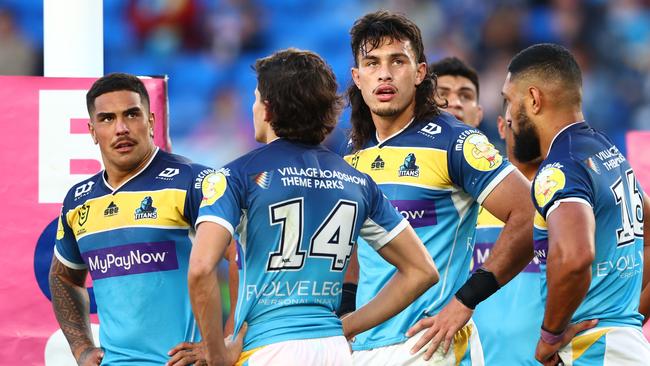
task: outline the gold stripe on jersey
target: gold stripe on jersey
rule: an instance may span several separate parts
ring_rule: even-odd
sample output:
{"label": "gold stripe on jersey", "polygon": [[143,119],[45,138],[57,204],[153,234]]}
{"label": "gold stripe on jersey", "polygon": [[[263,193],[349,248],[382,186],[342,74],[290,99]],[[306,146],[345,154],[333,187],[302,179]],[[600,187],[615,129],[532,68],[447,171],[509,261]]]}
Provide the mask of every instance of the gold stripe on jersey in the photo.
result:
{"label": "gold stripe on jersey", "polygon": [[575,337],[571,342],[572,353],[573,361],[577,360],[578,358],[582,356],[584,352],[603,336],[609,332],[612,328],[602,328],[602,329],[589,333]]}
{"label": "gold stripe on jersey", "polygon": [[[157,191],[119,192],[114,195],[109,194],[104,196],[90,199],[65,214],[67,222],[77,239],[83,236],[95,233],[117,229],[121,227],[153,226],[158,227],[189,227],[189,223],[183,215],[187,191],[179,189],[165,189]],[[150,196],[150,201],[145,198]]]}
{"label": "gold stripe on jersey", "polygon": [[[381,148],[373,147],[358,152],[352,155],[345,156],[345,160],[359,171],[369,174],[377,184],[391,183],[417,186],[436,189],[450,189],[454,186],[449,176],[447,161],[447,152],[443,150],[428,148],[385,146]],[[414,154],[416,169],[405,169],[405,161],[410,154]]]}
{"label": "gold stripe on jersey", "polygon": [[539,229],[543,230],[547,230],[547,224],[544,218],[536,211],[535,213],[534,220],[534,226]]}
{"label": "gold stripe on jersey", "polygon": [[235,366],[240,366],[244,365],[245,362],[248,361],[251,356],[256,352],[264,348],[265,347],[259,347],[246,351],[244,351],[241,353],[239,358],[235,364]]}

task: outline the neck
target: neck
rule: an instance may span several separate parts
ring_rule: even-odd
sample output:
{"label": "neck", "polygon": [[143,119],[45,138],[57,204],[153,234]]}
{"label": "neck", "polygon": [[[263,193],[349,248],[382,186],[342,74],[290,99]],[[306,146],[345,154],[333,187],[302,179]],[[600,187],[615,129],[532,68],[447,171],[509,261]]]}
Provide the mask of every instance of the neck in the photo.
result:
{"label": "neck", "polygon": [[415,103],[413,100],[413,103],[398,115],[392,116],[380,116],[372,113],[372,119],[376,129],[379,140],[382,141],[393,135],[405,127],[414,117],[414,107]]}
{"label": "neck", "polygon": [[270,129],[266,132],[264,142],[266,144],[268,144],[279,138],[274,132],[271,127]]}
{"label": "neck", "polygon": [[144,169],[147,164],[150,160],[156,150],[156,146],[152,146],[144,157],[140,161],[136,166],[130,169],[124,170],[117,167],[110,167],[105,164],[106,168],[105,170],[106,172],[108,184],[115,189],[120,186],[124,183],[129,179],[137,174]]}
{"label": "neck", "polygon": [[535,175],[539,168],[540,163],[539,161],[531,163],[521,163],[514,160],[512,160],[513,165],[530,181],[532,181],[533,180]]}
{"label": "neck", "polygon": [[552,143],[557,134],[566,127],[576,122],[584,121],[584,116],[581,109],[571,111],[561,112],[551,115],[550,115],[542,121],[543,122],[537,125],[541,127],[539,131],[540,139],[540,149],[541,153],[544,158],[548,155]]}

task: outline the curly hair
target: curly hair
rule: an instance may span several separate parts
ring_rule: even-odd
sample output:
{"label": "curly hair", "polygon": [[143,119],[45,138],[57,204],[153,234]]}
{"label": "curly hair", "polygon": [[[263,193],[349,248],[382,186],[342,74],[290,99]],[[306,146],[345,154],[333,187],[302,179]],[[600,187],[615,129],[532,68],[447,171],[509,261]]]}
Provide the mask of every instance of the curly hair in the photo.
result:
{"label": "curly hair", "polygon": [[[359,56],[394,40],[410,41],[418,63],[427,63],[420,30],[417,25],[403,15],[382,10],[367,14],[356,21],[350,31],[351,39],[351,45],[355,67],[359,65]],[[364,100],[361,92],[353,82],[347,89],[347,96],[351,111],[351,122],[352,128],[350,136],[354,151],[361,150],[376,130],[370,110]],[[421,83],[416,87],[414,116],[416,120],[423,120],[439,114],[440,110],[438,105],[434,98],[437,84],[437,77],[427,72]]]}
{"label": "curly hair", "polygon": [[320,144],[335,127],[342,107],[341,97],[337,93],[337,85],[334,73],[319,55],[312,52],[289,48],[257,60],[254,67],[257,74],[258,90],[262,99],[268,106],[271,117],[270,124],[275,134],[280,137],[308,144]]}

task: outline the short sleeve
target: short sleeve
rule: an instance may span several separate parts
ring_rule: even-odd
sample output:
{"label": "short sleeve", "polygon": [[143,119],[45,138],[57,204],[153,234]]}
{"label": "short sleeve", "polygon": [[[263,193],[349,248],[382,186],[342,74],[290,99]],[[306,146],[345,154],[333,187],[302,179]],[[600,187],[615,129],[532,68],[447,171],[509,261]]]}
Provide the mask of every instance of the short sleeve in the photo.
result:
{"label": "short sleeve", "polygon": [[369,183],[368,198],[369,205],[368,212],[368,216],[362,225],[360,233],[361,237],[369,243],[375,250],[379,250],[401,232],[408,226],[408,221],[403,217],[383,194],[371,177],[366,175]]}
{"label": "short sleeve", "polygon": [[549,213],[559,203],[568,201],[584,203],[592,207],[594,206],[594,194],[590,176],[582,164],[572,160],[567,160],[563,161],[558,161],[546,162],[538,172],[534,180],[532,189],[533,201],[537,210],[545,220]]}
{"label": "short sleeve", "polygon": [[184,216],[188,219],[191,226],[194,227],[199,214],[199,210],[203,197],[203,192],[202,185],[204,178],[215,172],[215,170],[198,164],[191,164],[192,172],[192,178],[188,183],[184,212]]}
{"label": "short sleeve", "polygon": [[498,184],[510,173],[515,169],[499,152],[479,130],[467,129],[459,133],[450,148],[449,167],[450,177],[453,183],[459,186],[481,204]]}
{"label": "short sleeve", "polygon": [[221,225],[234,235],[235,228],[239,225],[242,209],[244,206],[244,194],[246,190],[244,177],[240,175],[239,171],[228,165],[227,166],[214,172],[209,174],[202,179],[201,187],[202,191],[202,198],[199,210],[199,216],[196,221],[196,226],[205,221],[213,222]]}
{"label": "short sleeve", "polygon": [[68,267],[75,269],[85,269],[86,265],[82,258],[77,242],[69,225],[67,220],[66,213],[68,211],[64,205],[59,216],[55,243],[54,254],[59,261]]}

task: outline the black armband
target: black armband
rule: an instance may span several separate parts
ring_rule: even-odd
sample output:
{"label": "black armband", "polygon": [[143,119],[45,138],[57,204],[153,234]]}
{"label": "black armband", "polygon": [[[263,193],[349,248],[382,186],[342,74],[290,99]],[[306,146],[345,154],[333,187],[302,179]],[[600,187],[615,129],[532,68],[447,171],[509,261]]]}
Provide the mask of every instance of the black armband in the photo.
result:
{"label": "black armband", "polygon": [[357,284],[351,283],[344,283],[342,287],[342,294],[341,303],[339,307],[336,312],[336,315],[340,317],[348,313],[352,312],[356,310],[356,300]]}
{"label": "black armband", "polygon": [[497,291],[500,287],[493,273],[482,268],[478,268],[471,276],[461,288],[456,292],[455,296],[459,301],[472,310],[481,302]]}

